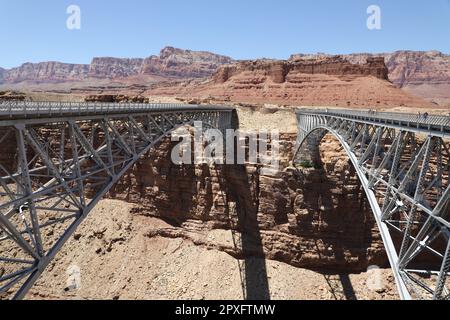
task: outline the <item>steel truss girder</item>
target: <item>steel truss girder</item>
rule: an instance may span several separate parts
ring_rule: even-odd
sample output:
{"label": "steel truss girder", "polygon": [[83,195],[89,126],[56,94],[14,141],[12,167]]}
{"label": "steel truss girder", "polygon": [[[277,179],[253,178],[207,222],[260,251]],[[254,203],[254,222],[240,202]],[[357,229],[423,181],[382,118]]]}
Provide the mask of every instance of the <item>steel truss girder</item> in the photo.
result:
{"label": "steel truss girder", "polygon": [[[334,112],[306,111],[299,110],[297,114],[298,128],[297,149],[293,164],[299,164],[306,140],[315,132],[325,132],[316,136],[323,138],[326,132],[331,133],[342,143],[354,166],[366,193],[379,228],[394,273],[401,299],[432,299],[441,300],[449,298],[450,246],[450,186],[449,182],[450,168],[450,121],[445,125],[445,118],[435,117],[433,121],[440,126],[424,126],[421,119],[408,118],[408,125],[401,126],[402,121],[399,117],[398,124],[388,119],[383,120],[382,115],[377,115],[376,121],[372,121],[373,113]],[[400,242],[394,240],[400,238]]]}
{"label": "steel truss girder", "polygon": [[[201,121],[204,127],[222,130],[233,128],[233,109],[220,107],[203,110],[197,107],[158,111],[145,112],[139,108],[140,113],[103,115],[103,117],[84,115],[82,117],[72,116],[65,120],[52,118],[44,119],[40,118],[37,124],[33,119],[8,121],[5,126],[0,120],[0,142],[9,137],[9,143],[16,143],[17,159],[8,163],[0,163],[0,297],[7,292],[17,299],[23,298],[58,252],[80,224],[117,181],[146,153],[171,132],[184,125],[191,125],[196,121]],[[48,228],[55,226],[62,232],[47,232]]]}

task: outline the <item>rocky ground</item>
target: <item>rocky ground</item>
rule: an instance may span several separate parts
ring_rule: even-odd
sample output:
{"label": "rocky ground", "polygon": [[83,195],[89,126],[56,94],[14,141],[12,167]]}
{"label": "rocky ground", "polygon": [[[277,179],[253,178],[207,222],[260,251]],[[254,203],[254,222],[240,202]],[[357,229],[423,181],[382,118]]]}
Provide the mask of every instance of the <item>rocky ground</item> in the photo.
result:
{"label": "rocky ground", "polygon": [[[114,200],[104,200],[95,209],[59,254],[28,295],[26,299],[242,299],[246,297],[269,297],[273,299],[327,299],[334,300],[357,299],[398,299],[391,270],[381,270],[379,276],[381,284],[377,285],[377,273],[373,271],[359,274],[325,274],[294,267],[280,262],[252,258],[244,260],[238,260],[221,251],[195,245],[192,241],[179,238],[173,239],[151,236],[155,231],[172,227],[161,220],[145,216],[133,211],[133,205]],[[81,269],[81,287],[69,290],[71,273],[75,266]],[[208,235],[209,239],[215,241],[233,241],[231,231],[216,231]],[[246,273],[253,278],[246,280]]]}

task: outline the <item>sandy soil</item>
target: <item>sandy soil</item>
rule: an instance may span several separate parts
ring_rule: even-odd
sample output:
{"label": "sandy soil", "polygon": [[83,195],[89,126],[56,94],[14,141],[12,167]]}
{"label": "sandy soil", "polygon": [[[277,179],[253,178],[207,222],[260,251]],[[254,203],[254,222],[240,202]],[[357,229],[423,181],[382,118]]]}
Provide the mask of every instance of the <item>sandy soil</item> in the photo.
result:
{"label": "sandy soil", "polygon": [[266,106],[257,110],[247,107],[237,107],[240,123],[240,128],[248,130],[280,130],[285,133],[293,133],[297,132],[297,122],[294,109],[286,108],[280,108],[272,106]]}
{"label": "sandy soil", "polygon": [[433,104],[419,97],[410,94],[396,87],[390,82],[373,77],[345,76],[334,76],[319,74],[299,74],[296,78],[281,84],[275,83],[260,72],[244,72],[234,76],[224,83],[204,82],[198,82],[186,84],[179,84],[172,86],[158,86],[143,92],[147,96],[175,96],[189,98],[206,99],[211,98],[217,100],[255,104],[273,103],[282,105],[313,106],[337,106],[343,108],[391,108],[399,106],[426,109],[433,108]]}
{"label": "sandy soil", "polygon": [[[377,279],[377,274],[372,271],[368,273],[347,275],[326,275],[308,270],[296,268],[280,262],[257,259],[237,260],[225,253],[197,246],[190,242],[182,239],[170,239],[148,236],[150,230],[170,227],[164,222],[157,219],[131,213],[132,205],[114,200],[104,200],[98,205],[72,238],[64,247],[28,295],[26,299],[223,299],[242,299],[246,297],[269,297],[273,299],[311,300],[320,299],[398,299],[390,270],[380,270],[381,286],[372,287],[367,285]],[[75,267],[80,269],[81,287],[69,290],[71,274]],[[215,231],[210,234],[211,239],[232,237],[229,231]]]}

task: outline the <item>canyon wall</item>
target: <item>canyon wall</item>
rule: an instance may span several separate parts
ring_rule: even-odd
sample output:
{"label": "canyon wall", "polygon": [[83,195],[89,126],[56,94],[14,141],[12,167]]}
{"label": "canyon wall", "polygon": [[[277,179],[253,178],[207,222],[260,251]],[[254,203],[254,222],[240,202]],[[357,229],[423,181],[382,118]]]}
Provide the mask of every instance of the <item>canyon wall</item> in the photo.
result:
{"label": "canyon wall", "polygon": [[[389,79],[397,86],[406,90],[406,91],[435,102],[443,104],[450,103],[450,55],[437,51],[397,51],[392,53],[367,54],[367,53],[341,55],[342,58],[354,64],[365,64],[367,60],[376,57],[383,57],[389,72]],[[300,54],[295,54],[290,57],[289,61],[308,60],[312,60],[329,58],[331,55],[323,54],[314,54],[310,55]]]}
{"label": "canyon wall", "polygon": [[355,64],[351,63],[339,56],[327,57],[316,59],[285,61],[264,60],[248,61],[244,61],[231,65],[220,67],[213,77],[215,83],[224,83],[232,77],[245,72],[256,72],[260,71],[260,74],[270,77],[274,83],[284,83],[287,76],[291,73],[304,74],[308,74],[312,75],[317,74],[344,76],[348,75],[357,76],[372,76],[384,80],[388,80],[388,71],[384,63],[384,58],[368,58],[366,64]]}
{"label": "canyon wall", "polygon": [[181,78],[199,78],[211,76],[221,65],[228,64],[234,62],[231,58],[224,56],[202,51],[198,51],[184,50],[171,47],[166,47],[161,51],[159,56],[152,56],[145,59],[140,71],[143,74],[147,74],[165,76],[169,76]]}
{"label": "canyon wall", "polygon": [[[337,142],[328,136],[321,149],[323,168],[318,169],[310,168],[296,169],[288,167],[296,137],[292,134],[281,134],[281,165],[286,169],[271,173],[263,172],[260,164],[248,164],[240,166],[174,165],[170,158],[170,151],[174,144],[167,140],[136,165],[110,192],[109,197],[124,200],[139,205],[135,213],[158,217],[170,223],[172,228],[156,229],[148,233],[149,237],[163,237],[188,239],[201,246],[226,252],[238,258],[253,256],[264,257],[304,268],[339,270],[347,272],[364,271],[370,264],[387,265],[383,245],[370,209],[354,170]],[[235,243],[225,243],[203,236],[212,229],[232,230],[236,237]]]}
{"label": "canyon wall", "polygon": [[14,68],[6,71],[3,78],[3,82],[8,83],[14,83],[26,81],[45,82],[54,82],[73,81],[85,79],[89,70],[89,65],[75,64],[71,64],[56,62],[43,62],[41,63],[26,63],[17,68]]}
{"label": "canyon wall", "polygon": [[144,59],[135,58],[135,59],[116,58],[110,57],[98,57],[93,59],[89,67],[87,77],[106,79],[123,78],[139,74]]}
{"label": "canyon wall", "polygon": [[119,79],[141,75],[154,75],[171,78],[192,78],[207,77],[213,74],[219,66],[234,62],[231,58],[213,53],[178,49],[171,47],[167,47],[161,50],[159,56],[152,56],[145,59],[141,58],[130,59],[126,58],[100,57],[93,58],[91,64],[71,64],[56,62],[26,63],[19,67],[8,70],[0,69],[0,83],[19,83],[24,81],[39,82],[53,82],[57,83],[61,82],[80,81],[88,79]]}
{"label": "canyon wall", "polygon": [[184,82],[170,85],[156,84],[144,93],[149,96],[170,96],[181,97],[189,99],[210,100],[251,104],[273,104],[303,106],[329,106],[367,108],[389,108],[398,107],[431,108],[432,104],[418,97],[408,94],[388,81],[388,70],[382,58],[369,57],[364,64],[353,64],[339,56],[310,59],[303,59],[292,61],[263,60],[251,61],[243,61],[220,67],[209,81]]}

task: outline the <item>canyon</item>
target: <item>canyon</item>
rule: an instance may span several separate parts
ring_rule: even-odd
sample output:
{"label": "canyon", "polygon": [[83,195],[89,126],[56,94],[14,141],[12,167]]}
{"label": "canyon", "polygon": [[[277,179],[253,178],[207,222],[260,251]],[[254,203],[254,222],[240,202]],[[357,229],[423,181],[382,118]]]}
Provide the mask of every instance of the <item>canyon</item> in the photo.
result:
{"label": "canyon", "polygon": [[[167,138],[139,160],[112,189],[65,245],[28,295],[29,299],[192,299],[397,299],[393,277],[390,271],[382,240],[357,175],[339,142],[327,135],[315,154],[321,163],[313,166],[295,167],[291,165],[296,137],[295,127],[289,128],[287,123],[295,123],[295,116],[292,110],[273,110],[269,113],[262,109],[256,109],[249,115],[249,108],[240,108],[240,128],[244,131],[257,128],[250,122],[256,119],[261,128],[279,127],[282,120],[285,125],[280,136],[280,170],[264,171],[266,164],[248,162],[243,165],[175,165],[171,159],[171,150],[177,143]],[[74,266],[81,268],[83,286],[75,290],[67,288],[67,270]],[[1,157],[8,171],[14,164],[16,148],[13,143],[8,143]],[[372,289],[366,284],[375,276],[366,270],[373,265],[381,267],[382,288]],[[60,226],[46,228],[46,235],[59,234]],[[48,137],[58,133],[51,128],[42,128]]]}
{"label": "canyon", "polygon": [[[271,173],[262,172],[262,164],[248,163],[242,166],[174,165],[170,158],[170,151],[176,144],[166,140],[150,157],[142,159],[110,192],[109,197],[138,205],[137,213],[160,218],[172,224],[172,228],[160,229],[149,232],[148,237],[188,238],[198,245],[220,250],[240,259],[248,257],[268,258],[298,267],[313,269],[331,269],[346,272],[360,272],[375,264],[384,267],[388,265],[380,236],[356,174],[339,143],[328,136],[321,147],[321,157],[324,161],[322,169],[307,168],[299,169],[288,167],[293,155],[295,134],[282,134],[280,138],[280,158],[282,170]],[[206,233],[216,229],[233,230],[241,241],[239,246],[209,240]]]}

